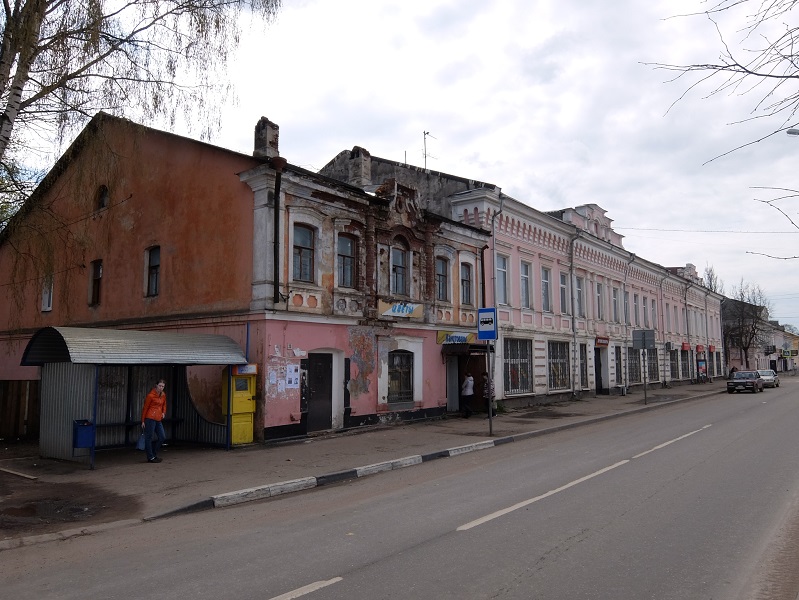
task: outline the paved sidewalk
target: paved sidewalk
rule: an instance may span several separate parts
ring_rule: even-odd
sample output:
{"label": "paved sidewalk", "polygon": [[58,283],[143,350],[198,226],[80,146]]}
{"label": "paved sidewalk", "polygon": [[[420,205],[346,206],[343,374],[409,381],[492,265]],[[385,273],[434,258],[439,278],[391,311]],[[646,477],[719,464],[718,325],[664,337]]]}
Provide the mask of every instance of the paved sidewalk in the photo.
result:
{"label": "paved sidewalk", "polygon": [[[311,488],[469,452],[627,414],[664,407],[675,402],[711,396],[725,391],[725,380],[717,379],[713,383],[647,390],[647,402],[641,389],[624,396],[586,396],[582,399],[509,411],[493,419],[493,435],[489,437],[489,420],[479,413],[466,420],[455,415],[427,422],[372,427],[287,442],[249,445],[228,451],[194,446],[166,446],[161,464],[146,464],[143,453],[129,448],[97,452],[94,471],[81,464],[43,459],[33,456],[6,459],[0,453],[0,492],[16,483],[28,486],[28,495],[62,485],[64,490],[88,490],[107,504],[84,520],[76,517],[71,523],[33,528],[0,528],[0,550],[90,533],[109,528],[125,526],[188,511],[209,509]],[[13,492],[8,499],[0,495],[0,519],[14,501]]]}

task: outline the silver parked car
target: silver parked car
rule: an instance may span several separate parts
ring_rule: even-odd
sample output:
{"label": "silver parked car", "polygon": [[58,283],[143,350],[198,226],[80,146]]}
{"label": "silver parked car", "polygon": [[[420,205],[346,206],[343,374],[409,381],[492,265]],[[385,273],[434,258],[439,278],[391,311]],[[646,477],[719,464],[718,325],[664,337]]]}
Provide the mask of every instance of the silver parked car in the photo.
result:
{"label": "silver parked car", "polygon": [[758,370],[758,373],[764,381],[764,387],[779,387],[780,383],[779,378],[777,374],[774,370],[766,369],[768,370]]}

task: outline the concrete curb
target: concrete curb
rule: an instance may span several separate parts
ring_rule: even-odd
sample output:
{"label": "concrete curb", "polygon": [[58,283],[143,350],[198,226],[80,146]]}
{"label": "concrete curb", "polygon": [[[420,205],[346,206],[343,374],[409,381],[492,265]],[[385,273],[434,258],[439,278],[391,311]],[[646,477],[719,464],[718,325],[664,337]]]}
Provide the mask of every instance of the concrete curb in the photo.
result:
{"label": "concrete curb", "polygon": [[726,393],[722,390],[698,394],[665,402],[658,402],[612,414],[604,415],[570,423],[455,447],[423,455],[415,455],[317,476],[278,482],[220,494],[162,513],[142,518],[118,521],[79,528],[56,533],[0,540],[0,551],[41,543],[66,539],[139,524],[174,516],[216,508],[221,508],[310,489],[420,464],[434,460],[451,457],[562,431],[643,412],[699,398]]}

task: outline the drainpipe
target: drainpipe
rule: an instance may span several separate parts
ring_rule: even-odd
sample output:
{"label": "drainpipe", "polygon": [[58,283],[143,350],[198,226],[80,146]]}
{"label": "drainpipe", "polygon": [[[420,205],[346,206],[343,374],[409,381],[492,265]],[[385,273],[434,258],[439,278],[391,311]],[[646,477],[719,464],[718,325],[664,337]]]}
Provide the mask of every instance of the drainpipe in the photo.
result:
{"label": "drainpipe", "polygon": [[575,294],[575,285],[576,281],[575,268],[575,242],[580,236],[581,232],[577,229],[576,232],[570,239],[570,283],[571,325],[573,334],[572,353],[572,397],[577,398],[576,385],[579,377],[578,366],[577,345],[576,315]]}
{"label": "drainpipe", "polygon": [[[710,334],[708,320],[708,296],[710,292],[709,289],[705,294],[705,338],[705,345],[706,363],[707,375],[708,381],[712,383],[712,378],[710,375],[710,368],[711,354],[709,349],[710,343],[709,345]],[[715,364],[714,367],[715,370]]]}
{"label": "drainpipe", "polygon": [[[495,225],[496,218],[503,212],[504,206],[504,198],[500,189],[498,187],[498,193],[500,201],[500,209],[492,215],[492,221],[491,225],[493,253],[493,300],[495,309],[497,304],[497,288],[496,273],[497,255]],[[490,378],[494,381],[496,390],[495,372],[496,358],[496,341],[494,341],[494,351],[492,354],[489,349],[487,360],[489,367],[488,373]],[[493,402],[489,398],[488,407],[489,431],[489,436],[493,435]],[[497,332],[499,332],[499,325],[497,321]],[[504,396],[504,388],[503,390],[503,398]]]}
{"label": "drainpipe", "polygon": [[685,319],[687,342],[689,346],[689,376],[691,383],[694,383],[694,360],[691,359],[692,353],[691,349],[690,326],[690,311],[688,305],[688,292],[691,287],[691,283],[685,284],[684,291]]}
{"label": "drainpipe", "polygon": [[666,365],[666,357],[665,342],[666,344],[665,318],[664,313],[665,309],[663,287],[664,282],[668,277],[668,275],[664,275],[660,280],[659,286],[660,296],[659,318],[661,337],[663,338],[664,348],[662,364],[662,373],[661,380],[663,389],[670,387],[667,380]]}
{"label": "drainpipe", "polygon": [[625,332],[625,346],[623,354],[624,372],[624,392],[626,393],[629,381],[628,378],[627,357],[629,348],[629,333],[630,323],[627,322],[632,318],[629,311],[627,284],[630,268],[636,257],[635,253],[631,253],[625,271],[625,275],[623,284],[622,299],[624,316]]}
{"label": "drainpipe", "polygon": [[485,244],[481,250],[480,257],[480,266],[481,288],[481,304],[478,306],[481,308],[486,308],[486,296],[485,273],[485,251],[491,248]]}
{"label": "drainpipe", "polygon": [[274,242],[273,265],[273,302],[276,306],[281,300],[279,287],[280,283],[279,271],[280,267],[280,243],[279,239],[280,229],[280,197],[282,174],[283,170],[287,164],[287,160],[279,156],[271,157],[271,164],[275,171],[274,205],[273,230]]}

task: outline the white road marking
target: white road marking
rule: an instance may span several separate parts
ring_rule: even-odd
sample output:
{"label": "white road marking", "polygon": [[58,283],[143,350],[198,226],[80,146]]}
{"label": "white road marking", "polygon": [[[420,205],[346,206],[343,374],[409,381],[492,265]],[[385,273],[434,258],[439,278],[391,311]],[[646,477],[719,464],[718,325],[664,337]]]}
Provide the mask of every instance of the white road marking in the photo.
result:
{"label": "white road marking", "polygon": [[658,445],[649,450],[634,456],[630,459],[624,460],[607,467],[538,496],[521,502],[509,507],[485,516],[460,526],[455,531],[465,531],[505,515],[522,508],[579,484],[630,462],[630,460],[639,458],[657,450],[661,449],[690,436],[700,432],[712,426],[708,424],[699,429]]}
{"label": "white road marking", "polygon": [[649,450],[634,456],[631,458],[636,459],[662,448],[700,432],[712,426],[713,425],[706,425],[698,430],[693,431],[672,440],[668,441],[656,446]]}
{"label": "white road marking", "polygon": [[344,579],[341,577],[336,577],[326,581],[320,581],[309,584],[303,587],[272,598],[271,600],[292,600],[313,592],[338,582]]}
{"label": "white road marking", "polygon": [[504,509],[493,513],[458,527],[456,531],[465,531],[512,512],[572,487],[630,462],[629,460],[623,460],[593,473],[573,481],[539,496],[526,500]]}

